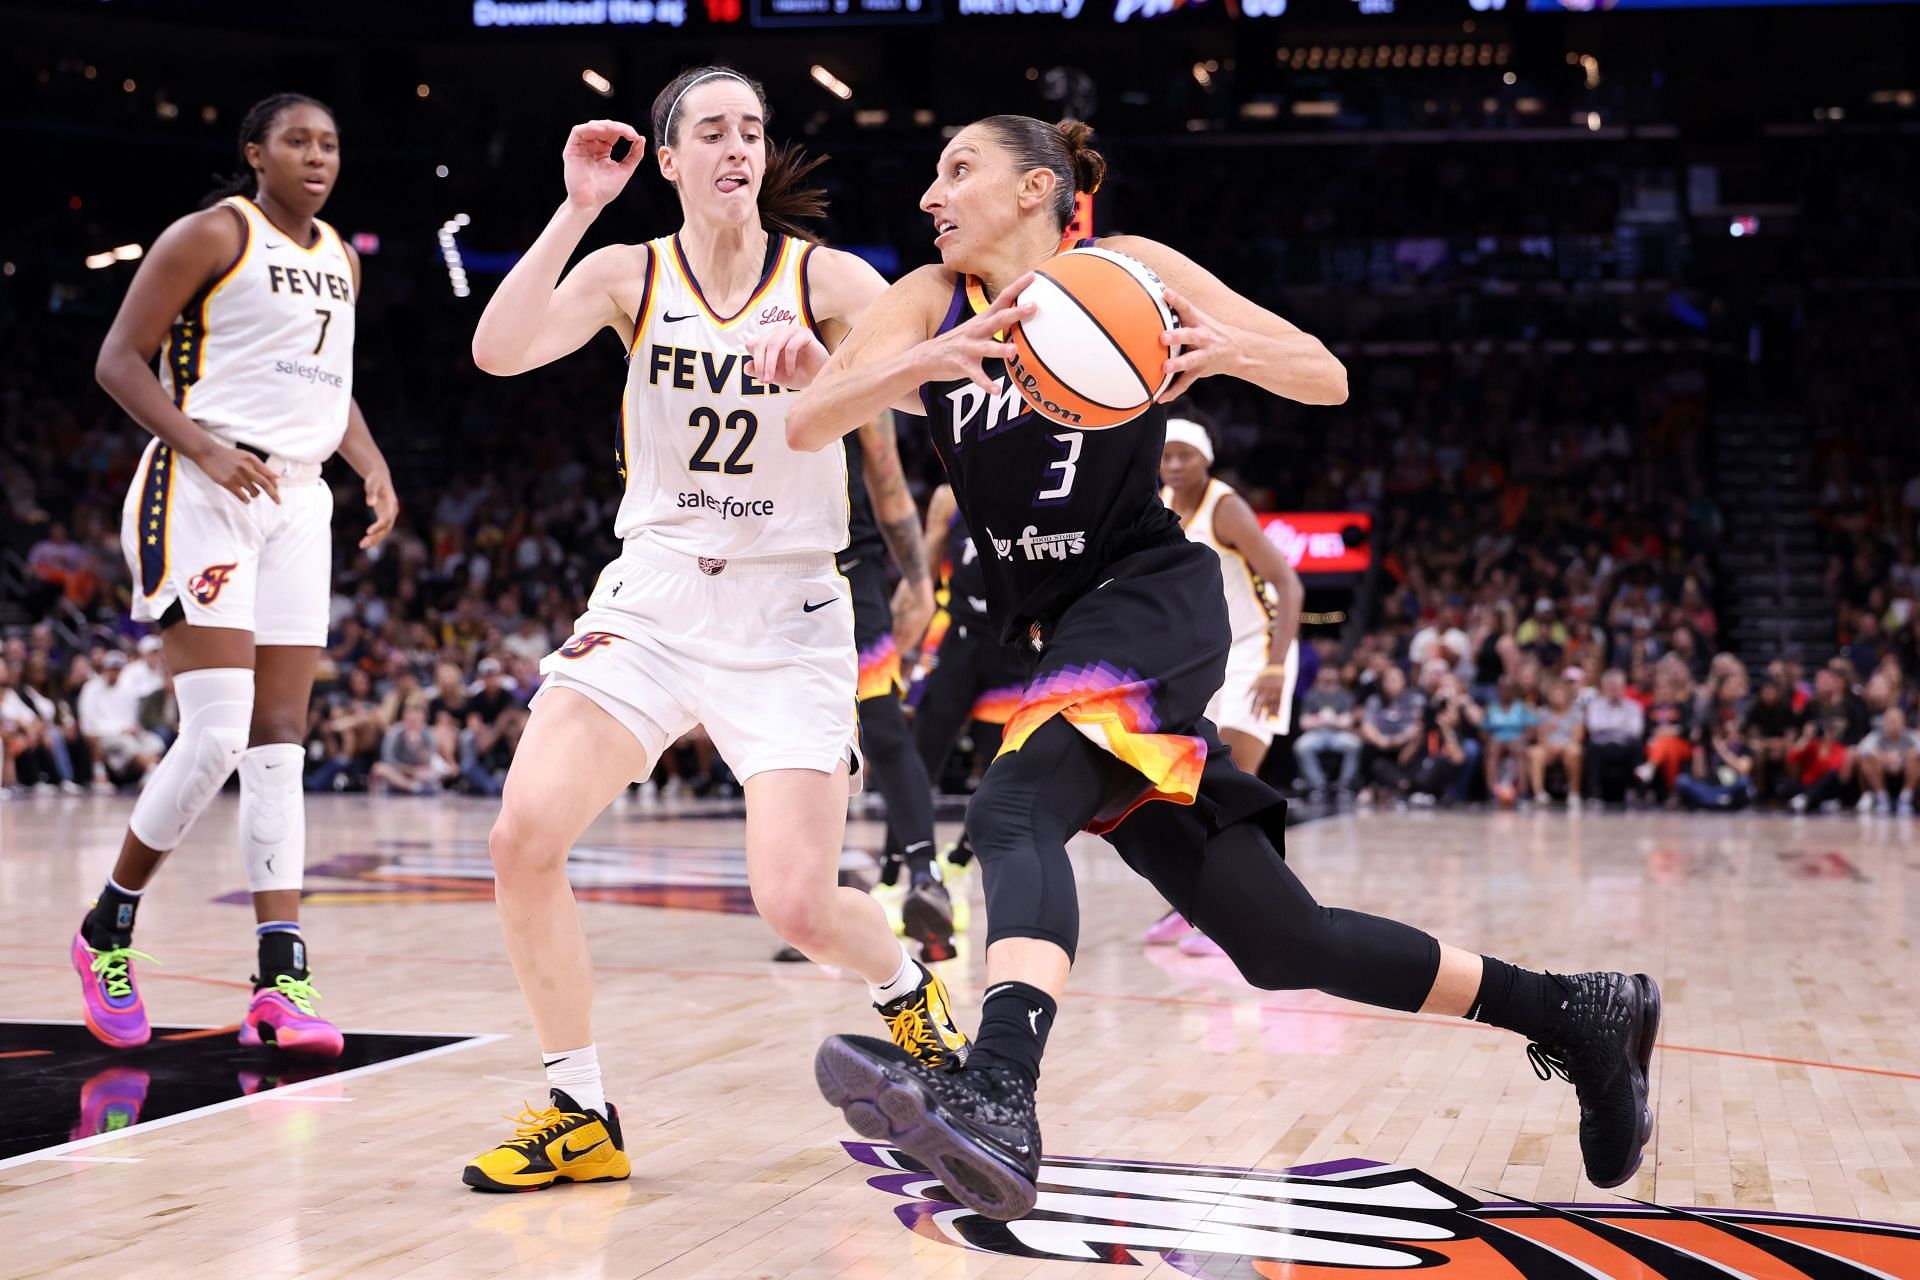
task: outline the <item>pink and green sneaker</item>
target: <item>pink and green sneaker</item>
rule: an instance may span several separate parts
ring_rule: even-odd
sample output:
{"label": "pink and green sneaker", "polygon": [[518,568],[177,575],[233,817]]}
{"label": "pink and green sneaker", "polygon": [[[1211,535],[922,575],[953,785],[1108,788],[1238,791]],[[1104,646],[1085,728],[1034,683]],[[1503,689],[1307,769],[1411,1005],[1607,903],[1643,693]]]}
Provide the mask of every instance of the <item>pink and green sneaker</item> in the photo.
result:
{"label": "pink and green sneaker", "polygon": [[284,1051],[326,1058],[339,1057],[344,1049],[343,1035],[336,1026],[315,1012],[312,1003],[320,997],[311,982],[282,974],[275,977],[275,985],[255,991],[238,1037],[241,1044],[252,1047],[267,1045]]}
{"label": "pink and green sneaker", "polygon": [[89,1031],[104,1044],[118,1048],[135,1048],[148,1042],[152,1032],[131,967],[133,959],[152,961],[154,957],[125,946],[96,951],[77,931],[70,948],[70,961],[82,980],[84,1018]]}

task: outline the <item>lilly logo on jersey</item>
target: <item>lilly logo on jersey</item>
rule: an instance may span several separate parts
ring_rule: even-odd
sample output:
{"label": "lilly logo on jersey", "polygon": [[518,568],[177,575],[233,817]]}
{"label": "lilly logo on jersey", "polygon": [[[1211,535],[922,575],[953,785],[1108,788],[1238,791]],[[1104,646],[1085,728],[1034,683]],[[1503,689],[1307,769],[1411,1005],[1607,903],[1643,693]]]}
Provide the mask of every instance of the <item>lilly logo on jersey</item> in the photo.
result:
{"label": "lilly logo on jersey", "polygon": [[796,313],[776,304],[764,308],[757,319],[759,324],[763,326],[792,323],[797,319]]}
{"label": "lilly logo on jersey", "polygon": [[601,631],[589,631],[572,637],[557,650],[558,656],[567,659],[579,659],[602,647],[608,646],[618,637],[613,633]]}
{"label": "lilly logo on jersey", "polygon": [[236,567],[236,562],[210,565],[189,579],[187,589],[196,601],[203,605],[212,605],[218,598]]}
{"label": "lilly logo on jersey", "polygon": [[879,1171],[868,1185],[911,1202],[894,1208],[898,1220],[919,1236],[960,1248],[1008,1257],[1138,1267],[1157,1257],[1168,1271],[1205,1280],[1349,1280],[1358,1275],[1416,1274],[1436,1280],[1590,1280],[1597,1276],[1639,1277],[1764,1276],[1798,1280],[1859,1280],[1920,1275],[1920,1227],[1721,1208],[1689,1210],[1633,1201],[1594,1205],[1480,1200],[1417,1169],[1354,1159],[1273,1171],[1055,1157],[1043,1160],[1037,1208],[1016,1222],[993,1222],[954,1203],[938,1177],[901,1151],[883,1144],[844,1143],[852,1158]]}
{"label": "lilly logo on jersey", "polygon": [[1076,531],[1053,534],[1041,534],[1036,526],[1028,525],[1017,539],[1002,539],[987,531],[996,553],[1002,560],[1013,560],[1013,547],[1018,546],[1028,562],[1044,559],[1064,560],[1083,553],[1085,549],[1085,531]]}

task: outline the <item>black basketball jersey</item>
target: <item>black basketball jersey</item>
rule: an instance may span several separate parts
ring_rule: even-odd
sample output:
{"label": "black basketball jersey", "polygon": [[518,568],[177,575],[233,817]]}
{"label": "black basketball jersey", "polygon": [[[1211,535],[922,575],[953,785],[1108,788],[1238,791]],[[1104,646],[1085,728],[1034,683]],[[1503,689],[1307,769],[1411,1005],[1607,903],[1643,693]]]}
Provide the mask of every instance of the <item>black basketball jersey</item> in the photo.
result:
{"label": "black basketball jersey", "polygon": [[846,458],[849,510],[848,528],[849,542],[837,557],[837,566],[844,571],[858,562],[871,558],[878,560],[887,549],[876,520],[864,479],[864,461],[858,431],[843,436]]}
{"label": "black basketball jersey", "polygon": [[947,529],[945,549],[948,567],[948,614],[957,623],[978,626],[988,624],[986,581],[977,548],[962,514],[956,511]]}
{"label": "black basketball jersey", "polygon": [[[948,474],[957,504],[976,540],[992,625],[1003,644],[1022,639],[1032,621],[1055,619],[1074,599],[1100,584],[1107,564],[1136,551],[1184,540],[1177,518],[1160,501],[1158,474],[1168,415],[1158,404],[1122,427],[1087,431],[1068,429],[1033,413],[1009,381],[1003,360],[989,359],[982,367],[996,388],[991,395],[964,379],[923,385],[920,390],[935,445]],[[949,331],[989,306],[980,284],[971,278],[956,281],[950,306],[937,332]]]}

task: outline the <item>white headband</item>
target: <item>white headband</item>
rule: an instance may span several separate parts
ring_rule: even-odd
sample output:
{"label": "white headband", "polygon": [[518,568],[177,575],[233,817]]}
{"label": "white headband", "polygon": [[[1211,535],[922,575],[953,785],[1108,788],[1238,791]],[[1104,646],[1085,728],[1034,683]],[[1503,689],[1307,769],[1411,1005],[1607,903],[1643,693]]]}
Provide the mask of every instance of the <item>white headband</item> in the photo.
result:
{"label": "white headband", "polygon": [[661,146],[670,145],[673,136],[672,124],[681,102],[693,88],[711,79],[724,77],[736,79],[751,89],[751,85],[745,77],[736,72],[728,70],[716,70],[697,77],[685,86],[671,105],[663,129],[663,137],[655,144]]}
{"label": "white headband", "polygon": [[1174,418],[1167,421],[1166,442],[1187,445],[1200,453],[1211,466],[1215,456],[1211,439],[1204,427],[1190,420]]}

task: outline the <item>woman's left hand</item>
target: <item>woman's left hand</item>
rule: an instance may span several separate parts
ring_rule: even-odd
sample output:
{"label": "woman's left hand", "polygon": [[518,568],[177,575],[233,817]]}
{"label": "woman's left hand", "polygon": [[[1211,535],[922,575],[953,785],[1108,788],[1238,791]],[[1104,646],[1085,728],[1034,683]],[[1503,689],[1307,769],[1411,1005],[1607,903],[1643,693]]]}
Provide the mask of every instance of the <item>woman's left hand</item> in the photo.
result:
{"label": "woman's left hand", "polygon": [[1252,687],[1252,709],[1255,715],[1265,718],[1274,718],[1280,714],[1286,694],[1286,684],[1284,668],[1276,666],[1264,670],[1256,679]]}
{"label": "woman's left hand", "polygon": [[1176,375],[1172,384],[1156,400],[1167,404],[1182,395],[1199,379],[1222,373],[1229,373],[1242,366],[1243,350],[1240,331],[1216,320],[1202,311],[1183,295],[1168,288],[1163,296],[1178,318],[1181,327],[1164,331],[1161,340],[1163,345],[1181,350],[1165,362],[1165,371]]}
{"label": "woman's left hand", "polygon": [[399,511],[399,503],[388,471],[382,468],[363,480],[366,502],[375,519],[358,545],[361,549],[368,550],[379,545],[392,529]]}

